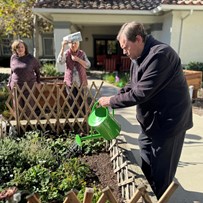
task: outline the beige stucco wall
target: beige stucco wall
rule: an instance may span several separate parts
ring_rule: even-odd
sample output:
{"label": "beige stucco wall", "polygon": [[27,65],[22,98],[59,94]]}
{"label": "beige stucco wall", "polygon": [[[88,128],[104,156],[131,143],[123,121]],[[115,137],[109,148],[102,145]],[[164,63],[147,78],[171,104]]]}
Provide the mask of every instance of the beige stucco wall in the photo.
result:
{"label": "beige stucco wall", "polygon": [[[203,48],[203,40],[201,39],[203,35],[203,21],[201,20],[203,17],[203,11],[173,11],[159,16],[160,15],[154,16],[133,14],[127,15],[115,15],[108,14],[104,15],[94,14],[87,15],[81,14],[82,15],[72,14],[54,15],[54,20],[59,22],[64,21],[71,22],[79,29],[75,31],[81,31],[83,38],[80,46],[86,53],[88,57],[93,57],[93,35],[115,35],[118,33],[119,29],[124,22],[129,22],[133,20],[138,22],[150,24],[151,23],[162,23],[162,30],[155,30],[151,33],[155,38],[172,46],[174,49],[180,56],[183,64],[186,64],[193,61],[203,62],[203,56],[202,58]],[[60,50],[61,41],[63,37],[67,34],[67,28],[54,29],[55,55],[57,56]]]}
{"label": "beige stucco wall", "polygon": [[[203,42],[201,39],[203,35],[203,23],[201,19],[203,18],[203,12],[201,11],[173,11],[173,12],[166,15],[164,19],[164,23],[165,29],[163,29],[163,35],[165,35],[165,38],[169,40],[168,42],[175,50],[179,55],[183,64],[187,64],[192,61],[195,62],[203,62],[203,56],[202,58],[203,48]],[[167,35],[167,32],[169,35],[169,32],[171,36]],[[164,37],[163,40],[164,42]]]}
{"label": "beige stucco wall", "polygon": [[203,35],[203,20],[202,22],[203,16],[203,12],[193,11],[193,13],[184,20],[183,19],[182,34],[183,32],[180,47],[180,56],[182,59],[183,64],[186,64],[192,61],[195,62],[203,62],[203,39],[202,41]]}
{"label": "beige stucco wall", "polygon": [[159,40],[170,45],[172,45],[171,41],[172,27],[171,29],[172,23],[172,15],[169,13],[166,14],[162,17],[163,21],[162,31],[161,32],[161,36]]}

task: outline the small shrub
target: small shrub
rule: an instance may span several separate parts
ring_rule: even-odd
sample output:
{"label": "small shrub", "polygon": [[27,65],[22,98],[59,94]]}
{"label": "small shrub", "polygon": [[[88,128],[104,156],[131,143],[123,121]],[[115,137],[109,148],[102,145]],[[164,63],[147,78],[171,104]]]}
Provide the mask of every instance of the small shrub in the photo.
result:
{"label": "small shrub", "polygon": [[0,73],[0,82],[2,83],[3,82],[7,82],[10,75],[5,73]]}
{"label": "small shrub", "polygon": [[[47,202],[56,202],[54,203],[62,202],[67,192],[73,189],[80,191],[81,198],[88,183],[88,187],[94,187],[96,182],[87,183],[87,177],[92,177],[92,172],[89,166],[82,162],[78,157],[68,158],[67,156],[74,137],[70,134],[65,134],[58,137],[53,136],[47,133],[43,133],[39,131],[31,131],[33,132],[28,132],[20,138],[6,137],[0,140],[0,172],[1,176],[0,181],[0,193],[4,188],[16,186],[21,191],[27,190],[29,194],[38,192],[42,203]],[[104,149],[104,142],[96,142],[99,141],[94,139],[95,143],[93,146],[93,139],[89,148],[87,142],[84,143],[84,149],[87,154],[94,149]],[[94,203],[97,202],[100,192],[96,191]]]}
{"label": "small shrub", "polygon": [[103,75],[103,80],[104,80],[112,84],[115,82],[115,74],[111,73],[110,73]]}
{"label": "small shrub", "polygon": [[199,62],[191,62],[189,63],[183,67],[184,69],[189,70],[202,71],[203,73],[203,63]]}
{"label": "small shrub", "polygon": [[114,85],[119,87],[121,88],[125,86],[128,81],[130,76],[129,77],[129,73],[119,73],[117,76],[119,79],[119,81],[116,81],[116,77],[116,73],[108,73],[104,75],[103,76],[103,80],[104,80],[109,83],[114,84]]}
{"label": "small shrub", "polygon": [[58,72],[55,66],[56,65],[50,64],[46,63],[48,64],[44,64],[41,70],[42,75],[45,76],[60,76],[63,74],[59,72]]}
{"label": "small shrub", "polygon": [[6,87],[5,88],[5,84],[1,87],[0,88],[0,114],[5,114],[5,112],[7,112],[8,108],[7,110],[6,104],[5,104],[8,97],[8,91]]}

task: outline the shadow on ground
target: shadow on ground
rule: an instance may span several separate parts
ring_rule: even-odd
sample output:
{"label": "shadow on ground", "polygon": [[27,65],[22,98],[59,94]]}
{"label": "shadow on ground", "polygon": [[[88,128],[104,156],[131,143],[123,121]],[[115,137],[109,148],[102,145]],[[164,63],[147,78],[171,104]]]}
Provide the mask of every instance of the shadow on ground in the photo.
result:
{"label": "shadow on ground", "polygon": [[[203,193],[196,192],[190,191],[185,190],[178,181],[176,178],[175,180],[179,185],[179,186],[175,191],[168,202],[169,203],[196,203],[194,202],[198,203],[202,203],[203,201]],[[195,196],[195,200],[194,198]],[[188,180],[189,182],[189,179]]]}

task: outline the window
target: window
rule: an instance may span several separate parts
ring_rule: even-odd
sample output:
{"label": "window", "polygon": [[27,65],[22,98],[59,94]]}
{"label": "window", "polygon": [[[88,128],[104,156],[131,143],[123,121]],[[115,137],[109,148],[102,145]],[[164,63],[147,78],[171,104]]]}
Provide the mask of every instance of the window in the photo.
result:
{"label": "window", "polygon": [[113,54],[117,54],[117,41],[115,40],[107,40],[107,54],[109,55]]}
{"label": "window", "polygon": [[105,54],[106,47],[105,42],[105,40],[96,40],[96,54],[99,55]]}
{"label": "window", "polygon": [[10,44],[11,40],[9,39],[3,38],[1,41],[1,47],[0,45],[1,51],[2,56],[10,56],[11,54],[11,45]]}
{"label": "window", "polygon": [[45,36],[47,37],[43,37],[43,53],[44,57],[53,57],[54,55],[54,46],[53,37]]}

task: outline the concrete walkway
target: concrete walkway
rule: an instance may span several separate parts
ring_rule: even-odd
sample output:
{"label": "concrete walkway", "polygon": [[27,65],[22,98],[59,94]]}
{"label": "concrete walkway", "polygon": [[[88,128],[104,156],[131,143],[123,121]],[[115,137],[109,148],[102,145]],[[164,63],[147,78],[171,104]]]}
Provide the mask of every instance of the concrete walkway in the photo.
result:
{"label": "concrete walkway", "polygon": [[[175,179],[179,184],[179,186],[170,199],[168,203],[192,203],[196,201],[203,203],[203,116],[201,117],[193,113],[194,127],[188,131],[185,139],[182,154],[179,163]],[[140,127],[135,117],[136,113],[136,107],[129,107],[131,108],[117,109],[115,112],[116,118],[121,125],[122,129],[121,134],[124,134],[129,147],[133,152],[134,156],[138,163],[140,163],[139,153],[139,149],[137,141],[139,130],[140,132]],[[112,85],[104,82],[101,92],[101,96],[109,96],[117,93],[118,89]],[[89,79],[89,85],[94,81],[98,87],[102,81],[97,79]]]}

